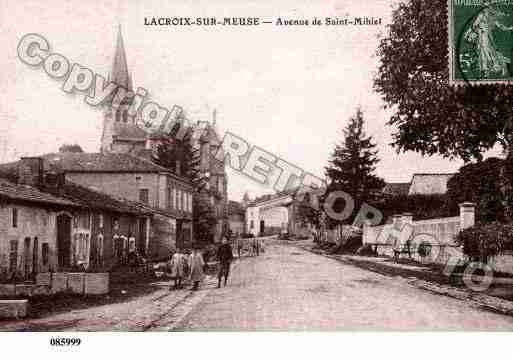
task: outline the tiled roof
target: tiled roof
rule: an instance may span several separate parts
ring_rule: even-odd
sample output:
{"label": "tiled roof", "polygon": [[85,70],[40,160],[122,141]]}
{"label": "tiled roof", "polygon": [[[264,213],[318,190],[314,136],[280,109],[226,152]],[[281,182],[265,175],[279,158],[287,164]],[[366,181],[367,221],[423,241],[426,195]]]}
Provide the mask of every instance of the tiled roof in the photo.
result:
{"label": "tiled roof", "polygon": [[382,191],[385,194],[394,196],[403,195],[408,195],[410,187],[410,182],[406,182],[408,183],[386,183],[386,184]]}
{"label": "tiled roof", "polygon": [[24,201],[42,204],[65,206],[72,206],[77,207],[81,206],[80,204],[65,198],[41,191],[33,187],[14,183],[0,177],[0,197],[12,200],[20,201]]}
{"label": "tiled roof", "polygon": [[46,162],[67,172],[170,172],[167,168],[158,165],[146,159],[128,154],[120,153],[53,153],[42,156]]}
{"label": "tiled roof", "polygon": [[413,175],[411,185],[409,190],[409,194],[445,194],[447,191],[447,183],[454,174],[452,173],[417,173]]}
{"label": "tiled roof", "polygon": [[99,192],[76,184],[72,182],[67,181],[62,185],[58,186],[58,188],[45,187],[44,190],[77,203],[84,207],[112,212],[125,213],[129,213],[137,215],[149,215],[153,212],[147,209],[139,207],[136,202],[117,199],[104,193]]}

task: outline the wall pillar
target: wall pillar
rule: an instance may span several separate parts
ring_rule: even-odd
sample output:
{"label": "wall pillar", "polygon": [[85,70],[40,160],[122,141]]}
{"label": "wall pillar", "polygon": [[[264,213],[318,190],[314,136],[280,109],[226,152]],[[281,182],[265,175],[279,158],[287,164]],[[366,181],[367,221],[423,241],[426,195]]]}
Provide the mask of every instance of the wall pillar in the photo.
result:
{"label": "wall pillar", "polygon": [[460,212],[460,230],[463,230],[467,228],[472,227],[475,223],[475,214],[476,204],[471,202],[464,202],[459,204]]}
{"label": "wall pillar", "polygon": [[392,216],[392,225],[395,227],[399,227],[401,226],[401,222],[402,216],[398,214]]}
{"label": "wall pillar", "polygon": [[408,212],[404,213],[403,212],[401,220],[403,227],[405,224],[412,225],[413,225],[413,214]]}

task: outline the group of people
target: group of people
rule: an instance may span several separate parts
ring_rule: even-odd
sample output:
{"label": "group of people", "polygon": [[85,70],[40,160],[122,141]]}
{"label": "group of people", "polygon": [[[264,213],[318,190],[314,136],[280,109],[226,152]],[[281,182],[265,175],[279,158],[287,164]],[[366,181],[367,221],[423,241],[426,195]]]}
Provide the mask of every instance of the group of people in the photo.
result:
{"label": "group of people", "polygon": [[255,237],[251,238],[246,238],[244,239],[240,237],[239,236],[236,240],[236,245],[239,259],[241,256],[242,252],[246,250],[249,254],[251,256],[258,256],[262,251],[263,253],[263,247],[261,242],[256,238]]}
{"label": "group of people", "polygon": [[[193,283],[192,290],[198,290],[200,282],[204,279],[206,267],[206,264],[201,250],[197,248],[194,248],[190,254],[183,250],[176,251],[172,256],[169,262],[169,274],[174,280],[174,287],[170,287],[170,290],[175,289],[179,289],[183,287],[183,280],[187,278]],[[219,262],[218,279],[218,287],[219,289],[224,278],[224,284],[226,287],[230,270],[231,263],[233,260],[233,255],[232,248],[226,237],[223,237],[221,245],[218,247],[216,255]]]}

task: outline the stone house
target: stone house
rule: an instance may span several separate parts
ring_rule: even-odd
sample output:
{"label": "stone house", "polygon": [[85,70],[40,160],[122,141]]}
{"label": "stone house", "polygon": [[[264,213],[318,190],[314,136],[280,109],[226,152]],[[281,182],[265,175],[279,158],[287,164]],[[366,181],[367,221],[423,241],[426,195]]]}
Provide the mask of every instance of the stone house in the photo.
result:
{"label": "stone house", "polygon": [[64,176],[52,172],[48,173],[43,170],[43,159],[37,158],[24,158],[16,164],[16,172],[2,170],[2,175],[6,178],[0,178],[0,269],[3,279],[10,278],[14,275],[19,279],[33,279],[37,273],[69,271],[78,267],[91,270],[108,270],[125,263],[129,252],[142,250],[148,246],[149,220],[153,214],[127,201],[121,201],[99,192],[65,181]]}
{"label": "stone house", "polygon": [[186,179],[175,175],[166,168],[159,166],[144,158],[122,153],[56,153],[43,156],[49,167],[64,173],[66,180],[118,198],[131,201],[138,202],[141,207],[153,212],[148,250],[145,254],[149,259],[156,260],[167,258],[172,250],[178,247],[189,247],[192,240],[192,213],[193,187]]}

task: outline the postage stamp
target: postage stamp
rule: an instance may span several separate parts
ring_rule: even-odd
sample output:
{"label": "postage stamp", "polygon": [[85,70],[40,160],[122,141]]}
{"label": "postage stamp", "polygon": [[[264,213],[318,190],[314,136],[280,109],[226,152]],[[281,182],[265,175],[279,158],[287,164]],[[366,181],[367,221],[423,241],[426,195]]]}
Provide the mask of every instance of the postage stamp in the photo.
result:
{"label": "postage stamp", "polygon": [[470,84],[480,84],[513,83],[513,0],[448,0],[449,58],[450,83],[455,85]]}

